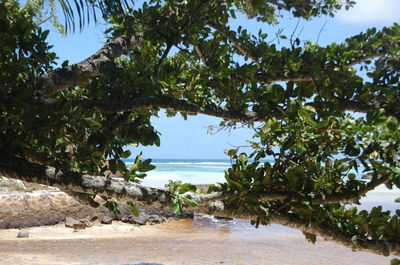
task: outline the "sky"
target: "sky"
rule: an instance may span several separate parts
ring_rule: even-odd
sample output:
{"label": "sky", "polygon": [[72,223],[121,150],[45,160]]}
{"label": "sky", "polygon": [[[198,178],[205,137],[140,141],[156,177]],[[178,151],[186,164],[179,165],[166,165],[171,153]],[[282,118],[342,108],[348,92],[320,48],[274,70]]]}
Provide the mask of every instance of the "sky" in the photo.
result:
{"label": "sky", "polygon": [[[156,159],[228,159],[223,150],[249,145],[246,140],[251,140],[254,134],[253,129],[243,128],[227,131],[221,131],[213,135],[207,133],[208,125],[218,125],[222,120],[204,115],[190,116],[186,121],[178,115],[173,118],[166,118],[161,111],[160,118],[153,118],[152,122],[157,131],[161,134],[161,147],[154,146],[146,147],[141,146],[133,148],[129,147],[134,155],[142,151],[144,157],[150,157]],[[280,24],[273,28],[267,25],[267,32],[282,28],[284,34],[291,35],[298,23],[296,35],[301,32],[299,37],[302,42],[308,40],[323,45],[333,42],[342,43],[346,38],[357,34],[371,27],[380,28],[391,25],[395,22],[400,24],[400,0],[358,0],[355,7],[347,11],[343,10],[338,12],[334,18],[326,17],[317,18],[310,21],[299,20],[284,14]],[[105,25],[96,25],[92,23],[80,33],[77,32],[64,37],[52,29],[48,39],[49,43],[54,45],[53,51],[58,55],[60,63],[67,59],[71,64],[81,61],[97,51],[104,43],[104,33]],[[248,21],[240,17],[230,24],[234,28],[240,25],[254,32],[258,32],[260,25],[254,21]],[[240,147],[240,151],[249,152],[250,148]]]}

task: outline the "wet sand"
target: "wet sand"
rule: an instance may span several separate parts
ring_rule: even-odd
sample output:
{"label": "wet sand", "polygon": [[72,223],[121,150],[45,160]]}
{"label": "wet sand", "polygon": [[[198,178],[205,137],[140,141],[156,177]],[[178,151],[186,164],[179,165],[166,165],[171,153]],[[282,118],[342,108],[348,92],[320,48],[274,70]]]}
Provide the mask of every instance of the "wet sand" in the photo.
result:
{"label": "wet sand", "polygon": [[193,220],[180,220],[157,225],[139,227],[117,222],[112,225],[99,225],[75,232],[60,225],[45,227],[30,228],[30,237],[25,239],[16,239],[17,229],[0,230],[0,264],[152,264],[317,264],[344,264],[359,265],[390,264],[391,257],[386,257],[364,252],[354,252],[350,249],[321,239],[314,245],[306,241],[301,232],[276,225],[256,229],[246,221],[238,220],[231,222],[217,222],[209,218],[197,218]]}

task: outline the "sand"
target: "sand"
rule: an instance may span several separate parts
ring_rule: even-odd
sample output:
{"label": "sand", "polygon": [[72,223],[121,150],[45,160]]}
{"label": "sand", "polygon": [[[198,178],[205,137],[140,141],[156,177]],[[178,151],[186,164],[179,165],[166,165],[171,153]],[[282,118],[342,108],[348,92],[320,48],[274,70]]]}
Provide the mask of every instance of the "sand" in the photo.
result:
{"label": "sand", "polygon": [[98,225],[82,230],[75,231],[60,225],[29,228],[30,238],[16,238],[19,229],[0,230],[0,264],[153,264],[319,264],[346,264],[357,265],[390,264],[391,257],[386,257],[364,252],[354,252],[350,249],[327,241],[320,240],[314,245],[306,241],[301,232],[276,225],[254,229],[247,221],[237,220],[230,222],[217,222],[209,218],[198,218],[194,220],[179,220],[156,225],[138,226],[115,222],[111,225]]}

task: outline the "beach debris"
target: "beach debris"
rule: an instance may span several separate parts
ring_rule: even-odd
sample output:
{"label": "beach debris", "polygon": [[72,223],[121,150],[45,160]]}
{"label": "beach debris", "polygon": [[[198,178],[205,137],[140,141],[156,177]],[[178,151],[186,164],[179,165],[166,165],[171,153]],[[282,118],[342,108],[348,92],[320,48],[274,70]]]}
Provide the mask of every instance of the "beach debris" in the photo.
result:
{"label": "beach debris", "polygon": [[108,216],[104,216],[101,221],[102,224],[112,224],[113,218],[112,218]]}
{"label": "beach debris", "polygon": [[67,227],[77,229],[85,229],[86,227],[85,223],[84,223],[79,220],[77,220],[71,217],[66,217],[65,222],[65,227]]}
{"label": "beach debris", "polygon": [[17,236],[17,238],[28,238],[29,236],[29,231],[27,230],[20,230]]}

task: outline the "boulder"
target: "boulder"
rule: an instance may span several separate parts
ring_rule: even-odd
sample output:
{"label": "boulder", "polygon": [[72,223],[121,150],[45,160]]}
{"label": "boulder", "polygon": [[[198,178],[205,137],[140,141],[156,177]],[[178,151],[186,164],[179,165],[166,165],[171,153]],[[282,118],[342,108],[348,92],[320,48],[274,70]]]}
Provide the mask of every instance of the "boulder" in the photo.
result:
{"label": "boulder", "polygon": [[129,216],[123,216],[119,219],[123,222],[126,223],[134,224],[135,223],[132,219],[132,215],[127,215]]}
{"label": "boulder", "polygon": [[395,199],[396,204],[397,203],[400,203],[400,197],[399,197]]}
{"label": "boulder", "polygon": [[25,184],[20,180],[8,178],[0,176],[0,190],[11,191],[24,191],[26,188]]}
{"label": "boulder", "polygon": [[154,214],[149,216],[148,216],[147,220],[152,223],[160,223],[162,222],[162,218],[161,220],[160,216]]}
{"label": "boulder", "polygon": [[131,216],[130,220],[131,219],[135,224],[141,225],[145,225],[147,221],[147,216],[141,213],[139,216]]}
{"label": "boulder", "polygon": [[66,217],[65,222],[65,227],[67,227],[77,229],[85,229],[86,227],[85,223],[84,223],[79,220],[77,220],[71,217]]}
{"label": "boulder", "polygon": [[27,230],[20,230],[17,236],[17,238],[28,238],[29,236],[29,231]]}
{"label": "boulder", "polygon": [[104,213],[94,213],[90,219],[91,222],[99,221],[100,223],[102,219],[103,219],[105,215]]}
{"label": "boulder", "polygon": [[89,206],[81,204],[71,197],[64,193],[59,191],[37,190],[30,192],[2,192],[0,186],[0,228],[11,228],[26,227],[57,224],[61,222],[64,223],[67,216],[77,219],[84,218],[89,215],[91,216],[96,212],[108,212],[108,209],[103,208],[95,209]]}
{"label": "boulder", "polygon": [[113,218],[112,218],[108,216],[104,216],[101,221],[102,224],[112,224]]}

